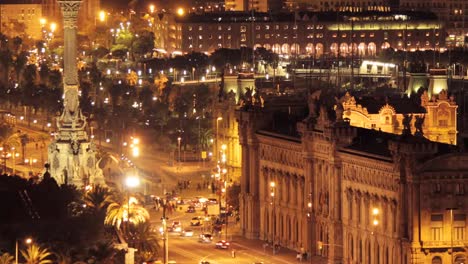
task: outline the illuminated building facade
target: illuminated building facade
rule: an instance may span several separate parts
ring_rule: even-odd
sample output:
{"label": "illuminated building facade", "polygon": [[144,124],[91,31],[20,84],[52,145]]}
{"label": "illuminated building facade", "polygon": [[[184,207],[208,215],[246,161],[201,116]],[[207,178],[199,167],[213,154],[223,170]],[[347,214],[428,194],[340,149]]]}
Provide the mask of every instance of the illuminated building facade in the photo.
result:
{"label": "illuminated building facade", "polygon": [[176,51],[181,51],[181,44],[182,40],[181,31],[181,25],[177,23],[176,24],[175,15],[170,13],[157,13],[159,14],[154,14],[149,17],[151,22],[151,28],[154,34],[155,39],[154,44],[155,48],[159,50],[162,53],[167,53],[171,54]]}
{"label": "illuminated building facade", "polygon": [[383,49],[390,48],[410,51],[432,49],[439,50],[444,48],[444,29],[434,15],[416,13],[401,15],[403,14],[382,13],[378,16],[367,13],[357,13],[339,14],[335,12],[327,13],[299,13],[295,15],[291,13],[273,16],[262,13],[255,13],[255,23],[252,23],[252,17],[249,13],[230,12],[226,13],[212,13],[201,15],[191,14],[179,19],[182,27],[182,52],[212,52],[217,49],[222,48],[236,49],[246,46],[263,47],[279,54],[286,55],[307,55],[319,57],[324,55],[336,58],[338,54],[342,57],[352,56],[359,57],[373,57]]}
{"label": "illuminated building facade", "polygon": [[[410,135],[408,126],[404,135],[400,136],[376,130],[352,127],[342,117],[343,109],[335,106],[335,113],[321,103],[323,98],[314,93],[309,100],[309,115],[305,116],[293,109],[284,113],[282,118],[267,104],[264,109],[254,105],[245,105],[236,112],[242,156],[242,169],[240,203],[241,229],[244,236],[259,239],[298,251],[303,248],[314,257],[312,263],[365,263],[369,264],[412,263],[429,264],[452,263],[466,263],[467,255],[465,246],[468,242],[466,231],[468,172],[468,155],[450,145],[429,141],[422,137]],[[287,133],[281,132],[279,128],[294,128],[298,129]],[[299,118],[304,120],[296,123]]]}
{"label": "illuminated building facade", "polygon": [[[91,34],[94,30],[99,19],[100,5],[100,0],[83,0],[79,11],[78,20],[78,25],[80,29],[80,33],[87,34]],[[57,0],[42,0],[43,10],[44,15],[48,20],[61,21],[62,17],[61,10],[58,4]]]}
{"label": "illuminated building facade", "polygon": [[371,97],[362,97],[356,98],[347,93],[341,99],[344,111],[343,117],[348,119],[352,126],[378,130],[389,133],[398,134],[402,134],[405,115],[411,115],[411,132],[415,134],[418,120],[423,119],[422,126],[422,130],[423,136],[432,141],[450,144],[456,144],[457,140],[457,106],[453,98],[448,98],[446,91],[439,92],[430,99],[427,92],[421,95],[420,104],[409,98],[400,98],[389,97],[381,100]]}
{"label": "illuminated building facade", "polygon": [[445,22],[448,35],[448,39],[447,43],[452,47],[466,45],[464,38],[468,32],[468,5],[467,1],[447,0],[449,1],[436,0],[432,1],[412,0],[401,0],[400,5],[402,9],[434,12],[439,16],[439,20]]}
{"label": "illuminated building facade", "polygon": [[43,16],[42,12],[42,8],[40,4],[28,3],[12,3],[11,4],[7,3],[3,4],[2,2],[0,5],[0,32],[10,37],[14,37],[19,36],[24,38],[41,39],[42,35],[42,26],[40,22]]}

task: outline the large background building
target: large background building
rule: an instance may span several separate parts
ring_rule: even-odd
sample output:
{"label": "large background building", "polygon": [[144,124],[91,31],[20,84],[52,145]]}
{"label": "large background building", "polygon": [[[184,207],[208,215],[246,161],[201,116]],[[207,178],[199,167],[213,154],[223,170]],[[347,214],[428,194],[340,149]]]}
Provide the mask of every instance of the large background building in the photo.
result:
{"label": "large background building", "polygon": [[[264,109],[258,105],[247,104],[240,108],[236,115],[239,128],[239,140],[242,151],[242,164],[240,206],[241,226],[243,235],[250,238],[256,238],[299,251],[302,247],[313,256],[316,263],[367,263],[371,264],[408,263],[434,264],[445,263],[466,263],[466,216],[468,210],[466,206],[468,179],[468,156],[452,146],[428,141],[422,137],[411,135],[411,128],[407,122],[401,137],[376,130],[351,127],[342,117],[343,108],[330,103],[331,94],[316,93],[310,94],[308,103],[309,115],[304,110],[304,104],[282,109],[275,107],[275,99],[266,97]],[[288,98],[296,97],[289,93]]]}
{"label": "large background building", "polygon": [[286,55],[297,54],[321,56],[326,55],[331,57],[339,55],[342,57],[353,56],[357,57],[374,56],[384,49],[391,48],[410,51],[431,49],[435,50],[444,49],[445,33],[443,26],[435,15],[426,13],[394,13],[384,12],[380,13],[364,12],[359,14],[330,12],[314,13],[307,12],[279,14],[274,16],[266,13],[255,13],[253,23],[251,13],[229,12],[227,13],[209,13],[201,15],[191,14],[178,19],[182,27],[182,52],[212,52],[218,48],[263,47],[276,53]]}
{"label": "large background building", "polygon": [[[99,18],[100,4],[100,0],[83,0],[80,8],[78,20],[78,25],[81,33],[88,34],[93,32],[96,26],[97,22]],[[56,0],[42,0],[43,12],[45,17],[50,20],[58,21],[62,21],[62,17],[60,8]]]}
{"label": "large background building", "polygon": [[40,23],[43,16],[41,4],[31,2],[11,1],[0,2],[0,32],[10,37],[22,36],[23,37],[29,37],[33,39],[40,39],[42,35],[42,27],[45,26]]}

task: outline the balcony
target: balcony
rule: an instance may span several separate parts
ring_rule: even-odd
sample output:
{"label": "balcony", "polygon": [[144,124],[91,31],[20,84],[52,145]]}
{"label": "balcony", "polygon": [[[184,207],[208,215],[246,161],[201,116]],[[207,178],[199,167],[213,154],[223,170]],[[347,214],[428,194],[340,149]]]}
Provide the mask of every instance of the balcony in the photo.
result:
{"label": "balcony", "polygon": [[[452,242],[450,241],[423,241],[422,244],[423,244],[423,248],[451,248],[452,246]],[[464,240],[454,240],[453,242],[453,246],[454,248],[459,247],[465,247],[465,246],[468,242],[468,241]]]}

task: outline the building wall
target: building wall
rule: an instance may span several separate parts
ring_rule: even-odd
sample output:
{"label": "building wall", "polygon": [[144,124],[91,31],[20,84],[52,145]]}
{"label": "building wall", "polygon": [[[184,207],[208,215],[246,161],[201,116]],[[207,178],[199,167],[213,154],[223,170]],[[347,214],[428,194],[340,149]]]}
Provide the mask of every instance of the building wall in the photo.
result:
{"label": "building wall", "polygon": [[283,22],[263,22],[260,18],[257,23],[245,22],[228,23],[202,22],[193,23],[189,22],[182,23],[182,52],[196,51],[201,52],[212,52],[219,48],[230,48],[237,49],[243,46],[249,46],[262,47],[284,55],[298,54],[311,55],[315,53],[317,57],[325,55],[330,56],[339,56],[373,57],[383,49],[391,47],[395,49],[412,51],[417,50],[434,49],[438,50],[444,47],[444,30],[437,21],[383,21],[344,23],[314,21],[310,17],[306,20]]}
{"label": "building wall", "polygon": [[[312,255],[314,263],[366,263],[373,264],[408,263],[433,264],[434,258],[440,257],[444,263],[450,263],[450,233],[457,228],[454,236],[455,256],[465,260],[467,256],[461,245],[468,243],[465,226],[468,208],[464,202],[468,197],[465,191],[468,186],[468,157],[467,153],[443,154],[444,144],[392,140],[388,144],[389,154],[377,154],[347,147],[359,133],[355,128],[328,120],[322,113],[314,124],[307,121],[297,124],[302,138],[293,138],[261,130],[262,122],[269,119],[263,111],[239,110],[236,114],[242,151],[242,167],[240,205],[241,227],[244,236],[259,239],[295,250],[303,248]],[[448,221],[447,207],[456,207],[454,222]]]}
{"label": "building wall", "polygon": [[[30,37],[33,39],[41,39],[42,35],[42,28],[40,22],[41,17],[42,19],[42,8],[40,4],[0,4],[1,28],[1,32],[11,37],[19,36]],[[22,29],[24,24],[24,32]]]}
{"label": "building wall", "polygon": [[163,50],[170,54],[176,51],[181,51],[182,35],[182,28],[180,24],[176,23],[174,14],[166,13],[161,14],[155,14],[150,17],[152,22],[154,24],[152,28],[155,36],[155,48]]}

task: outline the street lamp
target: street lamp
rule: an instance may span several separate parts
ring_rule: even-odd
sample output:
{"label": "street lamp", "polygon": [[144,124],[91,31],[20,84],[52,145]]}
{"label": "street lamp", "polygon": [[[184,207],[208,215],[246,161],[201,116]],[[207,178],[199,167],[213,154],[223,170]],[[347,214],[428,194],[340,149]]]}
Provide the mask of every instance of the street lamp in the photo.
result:
{"label": "street lamp", "polygon": [[[19,243],[18,239],[16,239],[15,248],[15,264],[18,264],[18,257],[19,247]],[[26,238],[25,241],[25,243],[29,245],[30,244],[34,241],[30,238]]]}
{"label": "street lamp", "polygon": [[127,207],[128,205],[127,212],[127,222],[129,225],[130,219],[130,189],[138,187],[140,185],[140,181],[139,177],[135,176],[128,176],[125,181],[125,185],[127,186]]}
{"label": "street lamp", "polygon": [[161,220],[162,220],[164,236],[163,234],[163,243],[164,251],[163,260],[163,264],[167,264],[168,262],[169,256],[169,250],[168,237],[169,239],[167,228],[167,222],[166,211],[168,204],[168,203],[167,199],[162,199],[163,207],[163,216]]}
{"label": "street lamp", "polygon": [[270,193],[272,204],[272,209],[273,207],[272,214],[272,237],[273,251],[273,255],[277,254],[276,253],[275,236],[276,223],[275,218],[275,189],[276,185],[274,181],[270,182]]}
{"label": "street lamp", "polygon": [[178,142],[178,156],[179,168],[181,164],[181,137],[179,137],[177,138]]}
{"label": "street lamp", "polygon": [[154,4],[150,4],[149,8],[150,12],[150,13],[154,13],[155,9],[155,5]]}
{"label": "street lamp", "polygon": [[218,117],[216,120],[216,143],[215,145],[216,149],[215,151],[216,155],[216,159],[219,159],[219,155],[218,142],[219,140],[218,135],[219,125],[219,121],[223,120],[223,118],[222,117]]}

